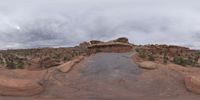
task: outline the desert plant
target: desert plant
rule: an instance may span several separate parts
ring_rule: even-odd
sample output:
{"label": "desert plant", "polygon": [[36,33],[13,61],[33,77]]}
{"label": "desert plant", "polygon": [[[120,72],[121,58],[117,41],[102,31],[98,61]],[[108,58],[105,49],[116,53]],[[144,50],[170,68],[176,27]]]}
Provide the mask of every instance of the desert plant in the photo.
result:
{"label": "desert plant", "polygon": [[139,56],[142,58],[146,58],[146,55],[144,51],[139,51]]}
{"label": "desert plant", "polygon": [[182,57],[178,56],[180,57],[174,57],[173,62],[174,63],[179,65],[183,65],[183,66],[187,65],[187,60],[186,60]]}
{"label": "desert plant", "polygon": [[16,66],[14,62],[12,61],[8,61],[7,64],[7,68],[10,69],[16,69]]}
{"label": "desert plant", "polygon": [[155,61],[155,57],[154,57],[153,53],[152,53],[148,55],[148,60],[151,61]]}
{"label": "desert plant", "polygon": [[194,63],[197,64],[199,60],[200,56],[198,54],[194,59]]}
{"label": "desert plant", "polygon": [[134,49],[137,51],[135,52],[139,52],[140,51],[139,48]]}
{"label": "desert plant", "polygon": [[66,56],[62,59],[65,61],[69,61],[71,58],[68,56]]}
{"label": "desert plant", "polygon": [[16,65],[16,69],[24,69],[24,62],[22,61],[18,61]]}
{"label": "desert plant", "polygon": [[0,58],[0,64],[4,64],[3,60],[4,59]]}
{"label": "desert plant", "polygon": [[100,49],[96,49],[96,53],[102,52]]}
{"label": "desert plant", "polygon": [[167,64],[168,61],[167,52],[165,49],[163,56],[163,63],[166,64]]}

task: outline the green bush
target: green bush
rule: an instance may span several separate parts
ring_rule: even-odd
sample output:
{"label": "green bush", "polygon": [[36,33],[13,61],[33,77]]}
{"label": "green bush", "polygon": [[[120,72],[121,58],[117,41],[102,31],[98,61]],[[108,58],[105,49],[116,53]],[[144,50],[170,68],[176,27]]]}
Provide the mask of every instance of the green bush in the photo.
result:
{"label": "green bush", "polygon": [[194,59],[194,63],[197,64],[199,60],[200,56],[198,54]]}
{"label": "green bush", "polygon": [[163,63],[166,64],[167,64],[168,60],[167,53],[165,50],[163,57]]}
{"label": "green bush", "polygon": [[135,52],[139,52],[140,51],[139,48],[134,49],[137,51]]}
{"label": "green bush", "polygon": [[179,56],[180,57],[174,57],[173,62],[174,63],[179,65],[183,65],[183,66],[187,65],[188,62],[186,62],[188,61],[183,58]]}
{"label": "green bush", "polygon": [[71,57],[66,56],[62,59],[65,61],[69,61]]}
{"label": "green bush", "polygon": [[23,61],[19,61],[18,63],[17,61],[16,68],[17,69],[24,69],[24,62]]}
{"label": "green bush", "polygon": [[151,53],[152,54],[148,55],[148,60],[151,61],[155,61],[155,58],[153,54]]}
{"label": "green bush", "polygon": [[102,52],[100,49],[96,49],[96,53]]}
{"label": "green bush", "polygon": [[3,60],[4,59],[0,58],[0,64],[4,64]]}
{"label": "green bush", "polygon": [[139,56],[142,58],[146,58],[146,55],[144,51],[139,51]]}
{"label": "green bush", "polygon": [[12,61],[8,61],[7,64],[7,68],[10,69],[16,69],[16,66],[14,62]]}

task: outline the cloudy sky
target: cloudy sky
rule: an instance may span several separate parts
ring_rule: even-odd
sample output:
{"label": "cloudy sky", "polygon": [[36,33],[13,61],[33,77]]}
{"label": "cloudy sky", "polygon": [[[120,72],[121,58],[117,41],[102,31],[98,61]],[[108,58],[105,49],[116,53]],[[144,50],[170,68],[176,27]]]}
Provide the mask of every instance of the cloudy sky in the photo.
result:
{"label": "cloudy sky", "polygon": [[0,0],[0,49],[17,48],[53,47],[66,46],[71,46],[77,44],[82,41],[86,41],[91,39],[95,39],[106,40],[113,39],[122,36],[128,37],[132,43],[139,44],[172,44],[185,46],[197,49],[200,49],[200,1],[196,0]]}

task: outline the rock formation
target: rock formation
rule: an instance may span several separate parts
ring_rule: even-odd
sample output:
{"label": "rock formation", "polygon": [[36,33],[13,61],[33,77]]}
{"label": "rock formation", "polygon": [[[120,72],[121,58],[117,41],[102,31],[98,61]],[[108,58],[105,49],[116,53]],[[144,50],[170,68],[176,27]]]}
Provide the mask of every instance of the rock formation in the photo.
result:
{"label": "rock formation", "polygon": [[117,53],[124,52],[130,52],[132,49],[132,47],[129,43],[127,38],[119,38],[117,39],[112,41],[106,42],[97,41],[93,41],[89,42],[91,43],[90,47],[89,45],[88,48],[91,53],[102,52],[119,52]]}
{"label": "rock formation", "polygon": [[129,42],[128,38],[124,37],[120,37],[122,38],[119,38],[113,41],[116,42],[125,43],[129,43]]}
{"label": "rock formation", "polygon": [[99,44],[104,42],[97,40],[96,40],[91,40],[90,43],[93,44]]}

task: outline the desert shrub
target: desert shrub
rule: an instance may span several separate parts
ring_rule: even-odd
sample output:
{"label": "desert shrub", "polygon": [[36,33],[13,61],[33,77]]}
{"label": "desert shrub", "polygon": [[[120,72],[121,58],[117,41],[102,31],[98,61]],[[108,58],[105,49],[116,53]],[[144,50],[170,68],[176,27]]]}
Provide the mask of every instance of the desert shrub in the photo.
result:
{"label": "desert shrub", "polygon": [[194,59],[194,63],[197,64],[200,57],[200,55],[196,55],[196,57]]}
{"label": "desert shrub", "polygon": [[174,57],[173,62],[174,63],[179,65],[183,65],[183,66],[187,65],[187,60],[186,60],[182,57],[178,56],[180,57]]}
{"label": "desert shrub", "polygon": [[146,55],[144,51],[139,51],[139,56],[142,58],[146,58]]}
{"label": "desert shrub", "polygon": [[58,59],[62,56],[58,53],[54,53],[54,56],[53,54],[52,58],[57,59]]}
{"label": "desert shrub", "polygon": [[66,56],[62,59],[65,61],[69,61],[71,58],[72,57]]}
{"label": "desert shrub", "polygon": [[96,53],[103,52],[101,50],[97,48],[96,51]]}
{"label": "desert shrub", "polygon": [[4,64],[3,60],[4,59],[0,58],[0,64]]}
{"label": "desert shrub", "polygon": [[137,51],[135,52],[139,52],[140,51],[139,48],[134,49]]}
{"label": "desert shrub", "polygon": [[148,60],[151,61],[155,61],[155,58],[153,54],[152,53],[148,55]]}
{"label": "desert shrub", "polygon": [[12,61],[8,61],[7,64],[7,68],[10,69],[16,69],[16,66],[14,62]]}
{"label": "desert shrub", "polygon": [[163,58],[163,63],[166,64],[167,64],[168,60],[167,53],[168,52],[164,51]]}
{"label": "desert shrub", "polygon": [[22,61],[18,61],[16,65],[16,69],[24,69],[24,62]]}
{"label": "desert shrub", "polygon": [[7,64],[7,68],[10,69],[24,69],[24,62],[22,61],[15,61],[17,62],[12,61],[8,61]]}
{"label": "desert shrub", "polygon": [[73,51],[72,54],[73,57],[79,56],[81,53],[78,51]]}

